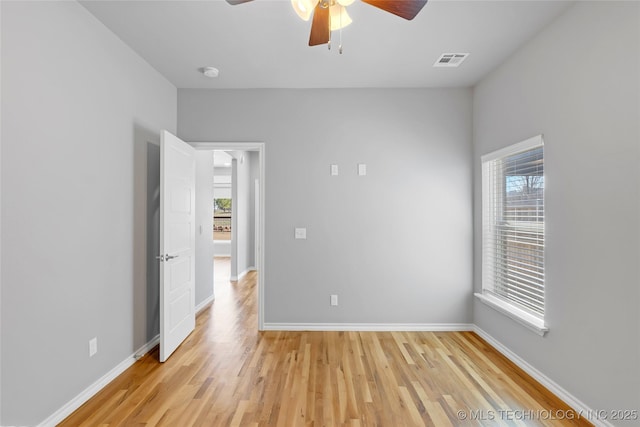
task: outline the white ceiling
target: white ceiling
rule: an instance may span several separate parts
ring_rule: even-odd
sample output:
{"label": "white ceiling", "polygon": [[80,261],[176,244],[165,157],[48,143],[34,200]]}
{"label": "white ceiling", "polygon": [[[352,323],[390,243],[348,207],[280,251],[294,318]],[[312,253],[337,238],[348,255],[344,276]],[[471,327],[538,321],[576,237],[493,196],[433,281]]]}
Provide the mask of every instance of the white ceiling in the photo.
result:
{"label": "white ceiling", "polygon": [[[472,86],[567,8],[573,2],[557,1],[528,1],[516,0],[484,1],[430,0],[414,20],[408,21],[358,1],[347,8],[354,22],[342,32],[344,54],[339,55],[336,48],[329,51],[325,45],[313,47],[307,46],[311,21],[305,23],[294,13],[289,0],[263,0],[232,6],[221,0],[191,0],[165,1],[83,1],[85,7],[178,88],[286,88],[433,87]],[[443,52],[469,52],[469,56],[459,68],[432,68],[433,64]],[[217,79],[206,78],[198,70],[205,66],[216,66],[221,72]],[[334,46],[339,35],[333,32]]]}

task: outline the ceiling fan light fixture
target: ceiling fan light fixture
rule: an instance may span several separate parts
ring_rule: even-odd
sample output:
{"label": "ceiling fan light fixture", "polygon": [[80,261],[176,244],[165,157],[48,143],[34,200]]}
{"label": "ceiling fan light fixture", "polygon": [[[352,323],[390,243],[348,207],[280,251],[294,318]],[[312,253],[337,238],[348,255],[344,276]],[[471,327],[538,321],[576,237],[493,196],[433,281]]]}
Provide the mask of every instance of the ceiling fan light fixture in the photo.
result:
{"label": "ceiling fan light fixture", "polygon": [[344,28],[352,23],[352,20],[348,14],[346,8],[339,4],[335,4],[329,8],[330,12],[330,30],[333,31],[338,30]]}
{"label": "ceiling fan light fixture", "polygon": [[[316,46],[326,44],[331,50],[331,32],[339,30],[339,52],[342,53],[342,36],[341,29],[351,24],[352,20],[346,10],[346,6],[353,4],[355,0],[291,0],[292,7],[298,16],[305,21],[310,20],[313,16],[308,46]],[[398,16],[407,20],[412,20],[422,9],[429,0],[362,0],[362,2],[372,5],[384,11]],[[232,5],[253,1],[251,0],[225,0]]]}
{"label": "ceiling fan light fixture", "polygon": [[319,0],[291,0],[293,8],[299,17],[305,21],[309,20]]}

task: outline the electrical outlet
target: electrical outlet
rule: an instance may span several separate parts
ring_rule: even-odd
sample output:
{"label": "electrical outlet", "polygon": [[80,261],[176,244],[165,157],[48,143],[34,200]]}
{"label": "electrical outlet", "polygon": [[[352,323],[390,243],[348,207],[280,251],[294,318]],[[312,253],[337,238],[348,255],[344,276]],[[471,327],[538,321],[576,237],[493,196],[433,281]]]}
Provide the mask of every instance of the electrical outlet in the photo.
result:
{"label": "electrical outlet", "polygon": [[295,233],[294,231],[295,239],[306,239],[307,237],[307,232],[306,228],[295,228]]}
{"label": "electrical outlet", "polygon": [[89,357],[93,357],[97,352],[98,351],[97,342],[97,337],[95,337],[89,341]]}
{"label": "electrical outlet", "polygon": [[338,306],[338,295],[333,294],[333,295],[330,296],[330,305],[333,306]]}

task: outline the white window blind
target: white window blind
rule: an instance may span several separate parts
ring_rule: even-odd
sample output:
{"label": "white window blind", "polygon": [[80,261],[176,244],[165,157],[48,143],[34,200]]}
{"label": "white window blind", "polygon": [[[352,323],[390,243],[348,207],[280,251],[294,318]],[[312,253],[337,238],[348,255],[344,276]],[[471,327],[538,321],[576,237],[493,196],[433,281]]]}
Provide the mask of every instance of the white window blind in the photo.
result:
{"label": "white window blind", "polygon": [[543,319],[545,306],[544,269],[545,228],[544,223],[544,157],[542,136],[538,136],[482,157],[483,207],[483,291]]}

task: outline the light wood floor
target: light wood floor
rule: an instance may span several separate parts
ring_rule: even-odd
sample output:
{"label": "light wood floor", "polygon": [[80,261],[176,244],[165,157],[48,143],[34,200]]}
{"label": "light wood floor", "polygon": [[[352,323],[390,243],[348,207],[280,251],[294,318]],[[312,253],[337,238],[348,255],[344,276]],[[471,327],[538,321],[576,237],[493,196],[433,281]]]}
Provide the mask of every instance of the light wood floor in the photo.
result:
{"label": "light wood floor", "polygon": [[255,296],[256,273],[251,273],[240,281],[232,284],[218,274],[215,302],[198,316],[196,329],[166,363],[159,364],[157,348],[135,364],[64,421],[62,426],[306,426],[490,426],[499,425],[546,426],[591,425],[583,420],[553,420],[549,419],[576,415],[561,401],[499,354],[474,333],[386,332],[257,332]]}

